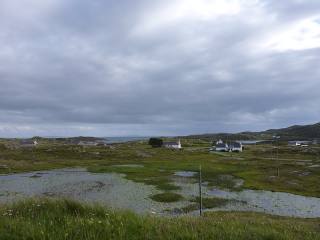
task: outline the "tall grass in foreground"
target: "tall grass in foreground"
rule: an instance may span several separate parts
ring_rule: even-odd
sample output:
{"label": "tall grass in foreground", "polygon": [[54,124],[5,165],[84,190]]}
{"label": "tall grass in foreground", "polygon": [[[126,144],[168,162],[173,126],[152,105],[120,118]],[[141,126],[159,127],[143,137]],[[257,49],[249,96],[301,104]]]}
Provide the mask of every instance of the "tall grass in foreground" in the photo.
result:
{"label": "tall grass in foreground", "polygon": [[41,199],[39,200],[30,200],[11,205],[3,206],[0,209],[0,239],[51,239],[55,240],[66,239],[145,239],[241,239],[245,240],[256,239],[289,239],[287,240],[298,239],[310,240],[320,239],[320,219],[311,220],[274,217],[266,215],[250,213],[212,213],[207,215],[202,218],[196,217],[175,217],[171,218],[165,217],[141,216],[125,211],[113,211],[97,206],[91,206],[82,204],[68,200],[49,200]]}

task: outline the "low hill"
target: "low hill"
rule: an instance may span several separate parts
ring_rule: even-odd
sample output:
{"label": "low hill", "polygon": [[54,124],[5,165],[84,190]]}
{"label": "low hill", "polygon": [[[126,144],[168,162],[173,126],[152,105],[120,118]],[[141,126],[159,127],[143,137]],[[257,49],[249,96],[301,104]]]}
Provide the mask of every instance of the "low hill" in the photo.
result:
{"label": "low hill", "polygon": [[265,131],[257,132],[252,132],[228,133],[218,133],[210,134],[190,135],[185,138],[195,138],[215,140],[221,139],[236,140],[268,140],[272,139],[274,135],[280,136],[282,140],[307,140],[320,139],[320,122],[315,124],[307,125],[296,125],[285,128],[277,129],[270,129]]}
{"label": "low hill", "polygon": [[287,128],[277,129],[271,129],[264,132],[265,134],[272,135],[278,135],[286,139],[296,139],[309,140],[317,138],[320,138],[320,123],[315,123],[317,124],[307,125],[295,125]]}
{"label": "low hill", "polygon": [[70,141],[74,142],[81,141],[96,141],[103,140],[103,138],[95,137],[84,136],[81,136],[77,137],[73,137],[61,138],[63,137],[59,138],[55,138],[55,140],[60,141],[58,140],[63,141]]}

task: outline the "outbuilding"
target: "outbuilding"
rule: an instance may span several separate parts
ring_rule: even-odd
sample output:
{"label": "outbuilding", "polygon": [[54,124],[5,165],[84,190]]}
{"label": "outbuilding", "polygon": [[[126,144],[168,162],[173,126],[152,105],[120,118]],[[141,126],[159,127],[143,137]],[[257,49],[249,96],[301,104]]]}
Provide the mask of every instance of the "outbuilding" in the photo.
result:
{"label": "outbuilding", "polygon": [[225,143],[221,140],[219,140],[218,142],[217,140],[214,150],[216,151],[223,152],[227,152],[229,149],[229,147],[227,143]]}
{"label": "outbuilding", "polygon": [[243,147],[241,142],[232,142],[234,143],[230,143],[229,147],[229,151],[234,152],[241,152],[243,151]]}
{"label": "outbuilding", "polygon": [[163,145],[162,146],[166,148],[175,149],[180,149],[182,148],[181,143],[179,138],[178,142],[163,142]]}
{"label": "outbuilding", "polygon": [[25,140],[21,140],[19,144],[20,147],[26,147],[26,148],[30,147],[34,147],[38,145],[38,142],[36,140],[28,139],[23,139]]}

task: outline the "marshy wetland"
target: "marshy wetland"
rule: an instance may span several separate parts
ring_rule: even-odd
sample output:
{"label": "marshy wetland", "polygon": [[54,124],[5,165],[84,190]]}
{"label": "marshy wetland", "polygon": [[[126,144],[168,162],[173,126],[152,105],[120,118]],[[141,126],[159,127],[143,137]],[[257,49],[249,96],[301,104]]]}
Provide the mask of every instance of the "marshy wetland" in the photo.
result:
{"label": "marshy wetland", "polygon": [[[182,141],[183,150],[177,151],[160,148],[152,148],[144,141],[112,144],[111,146],[89,147],[66,144],[62,142],[42,139],[36,148],[17,148],[14,144],[15,140],[2,139],[0,145],[0,238],[7,239],[188,239],[280,239],[287,240],[298,239],[311,240],[320,239],[319,219],[320,173],[319,149],[317,145],[309,149],[293,148],[284,145],[280,146],[277,160],[273,145],[255,145],[247,147],[243,153],[209,153],[210,142],[189,139]],[[199,218],[198,176],[199,165],[202,166],[202,185],[204,214]]]}
{"label": "marshy wetland", "polygon": [[[105,206],[118,209],[128,209],[138,213],[150,213],[164,215],[197,214],[198,204],[198,167],[202,164],[204,207],[206,211],[249,211],[266,213],[275,215],[311,218],[320,218],[320,203],[319,174],[320,170],[316,147],[308,152],[304,149],[299,150],[283,146],[279,149],[279,157],[275,159],[273,146],[267,145],[255,145],[247,147],[243,153],[225,153],[217,154],[209,153],[207,147],[209,142],[185,140],[183,151],[177,151],[160,148],[152,148],[143,141],[115,144],[110,147],[84,147],[73,145],[65,145],[48,141],[44,142],[35,148],[27,149],[10,149],[4,140],[1,145],[0,160],[0,203],[6,203],[32,197],[68,198],[89,203],[98,203]],[[279,167],[280,176],[276,175]]]}
{"label": "marshy wetland", "polygon": [[[172,182],[177,189],[173,191],[162,191],[153,186],[125,179],[125,174],[113,173],[91,173],[82,168],[67,168],[63,169],[4,175],[0,175],[0,203],[8,203],[32,197],[66,198],[91,203],[97,203],[100,205],[117,209],[128,209],[138,213],[149,213],[162,215],[197,214],[198,204],[198,184],[196,180],[192,178],[196,172],[176,172],[172,177]],[[320,198],[306,197],[285,193],[256,190],[250,190],[230,191],[208,186],[208,183],[203,183],[203,190],[204,206],[205,210],[226,211],[247,211],[260,212],[284,216],[315,218],[320,217]],[[225,175],[220,178],[227,178],[236,185],[239,181],[227,175]],[[125,165],[131,168],[142,166],[133,166]]]}

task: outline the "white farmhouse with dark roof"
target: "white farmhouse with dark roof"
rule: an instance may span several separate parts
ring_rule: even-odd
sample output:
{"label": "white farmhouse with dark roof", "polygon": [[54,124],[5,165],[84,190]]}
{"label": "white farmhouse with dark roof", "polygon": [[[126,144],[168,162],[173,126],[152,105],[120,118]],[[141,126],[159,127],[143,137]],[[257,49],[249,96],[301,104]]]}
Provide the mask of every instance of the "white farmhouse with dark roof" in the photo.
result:
{"label": "white farmhouse with dark roof", "polygon": [[21,140],[19,144],[21,148],[22,147],[34,147],[38,145],[38,142],[36,140],[28,139],[23,139],[25,140]]}
{"label": "white farmhouse with dark roof", "polygon": [[215,151],[223,152],[227,152],[229,149],[229,147],[227,143],[225,143],[221,140],[217,141],[214,150],[215,148]]}
{"label": "white farmhouse with dark roof", "polygon": [[178,142],[163,142],[163,147],[174,149],[180,149],[182,148],[181,143],[179,138]]}
{"label": "white farmhouse with dark roof", "polygon": [[234,143],[230,143],[229,147],[229,151],[236,152],[241,152],[243,151],[243,147],[241,142],[232,142]]}

